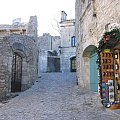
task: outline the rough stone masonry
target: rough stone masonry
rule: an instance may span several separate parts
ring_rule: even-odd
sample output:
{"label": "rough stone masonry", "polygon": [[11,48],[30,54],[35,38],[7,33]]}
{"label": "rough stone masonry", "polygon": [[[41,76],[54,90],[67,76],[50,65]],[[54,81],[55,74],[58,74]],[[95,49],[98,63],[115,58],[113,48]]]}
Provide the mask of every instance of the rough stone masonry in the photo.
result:
{"label": "rough stone masonry", "polygon": [[[31,16],[30,19],[29,23],[26,25],[28,25],[25,30],[25,28],[22,30],[26,31],[26,34],[21,34],[21,31],[20,24],[17,26],[12,25],[11,27],[7,26],[8,27],[5,34],[3,35],[0,34],[2,36],[0,39],[0,99],[5,98],[5,97],[10,95],[11,91],[16,92],[24,91],[25,90],[29,88],[34,82],[37,76],[37,35],[37,17],[35,16]],[[3,33],[2,27],[0,27],[0,33]],[[7,34],[8,33],[8,29],[10,32],[13,31],[15,32]],[[16,87],[16,84],[19,88],[19,91]],[[20,32],[19,34],[18,32],[19,30]],[[4,30],[4,25],[3,28]],[[17,35],[16,33],[17,32]]]}

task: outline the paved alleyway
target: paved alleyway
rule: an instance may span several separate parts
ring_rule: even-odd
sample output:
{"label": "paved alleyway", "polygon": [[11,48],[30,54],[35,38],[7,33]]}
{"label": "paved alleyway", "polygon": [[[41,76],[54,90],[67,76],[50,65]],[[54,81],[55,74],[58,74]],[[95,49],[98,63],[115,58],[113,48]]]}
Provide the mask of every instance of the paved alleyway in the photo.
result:
{"label": "paved alleyway", "polygon": [[64,73],[66,74],[60,73],[44,73],[34,85],[28,90],[19,94],[20,95],[10,100],[6,103],[4,104],[0,103],[0,120],[120,120],[120,117],[109,110],[105,110],[99,102],[98,98],[95,93],[90,92],[81,90],[77,87],[74,73]]}

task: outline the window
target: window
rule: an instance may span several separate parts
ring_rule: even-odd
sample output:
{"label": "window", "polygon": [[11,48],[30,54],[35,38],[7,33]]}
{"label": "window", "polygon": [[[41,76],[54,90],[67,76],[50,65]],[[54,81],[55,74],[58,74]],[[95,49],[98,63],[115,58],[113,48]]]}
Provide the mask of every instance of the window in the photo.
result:
{"label": "window", "polygon": [[72,47],[76,47],[76,40],[75,36],[72,36],[71,39],[71,45]]}
{"label": "window", "polygon": [[72,57],[74,58],[71,58],[71,72],[76,72],[76,57]]}

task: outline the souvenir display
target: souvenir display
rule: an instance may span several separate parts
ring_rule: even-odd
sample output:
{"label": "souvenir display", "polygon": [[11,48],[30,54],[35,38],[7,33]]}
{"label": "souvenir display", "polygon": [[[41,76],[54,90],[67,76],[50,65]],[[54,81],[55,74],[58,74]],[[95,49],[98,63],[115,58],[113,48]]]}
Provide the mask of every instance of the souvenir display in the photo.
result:
{"label": "souvenir display", "polygon": [[[98,51],[98,62],[99,80],[99,88],[100,96],[102,100],[102,104],[106,107],[115,108],[116,104],[117,105],[116,109],[120,109],[120,67],[119,69],[120,63],[120,45],[118,46],[117,46],[120,39],[120,31],[117,29],[114,30],[110,32],[105,33],[102,40],[99,42]],[[104,39],[109,35],[110,36],[109,40]],[[117,35],[117,36],[112,37],[111,38],[112,34]],[[119,32],[119,37],[118,35]]]}

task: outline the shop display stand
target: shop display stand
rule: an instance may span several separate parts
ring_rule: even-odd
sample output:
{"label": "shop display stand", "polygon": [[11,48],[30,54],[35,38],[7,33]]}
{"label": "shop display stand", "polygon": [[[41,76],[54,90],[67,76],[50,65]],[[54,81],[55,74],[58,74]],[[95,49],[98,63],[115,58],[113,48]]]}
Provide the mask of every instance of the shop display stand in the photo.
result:
{"label": "shop display stand", "polygon": [[118,49],[116,50],[112,49],[114,50],[105,51],[105,50],[100,53],[100,67],[101,77],[99,78],[103,79],[101,81],[101,87],[100,85],[101,89],[100,89],[101,91],[101,96],[103,105],[107,107],[110,107],[110,109],[120,109],[120,68],[119,70],[120,62],[120,50]]}

